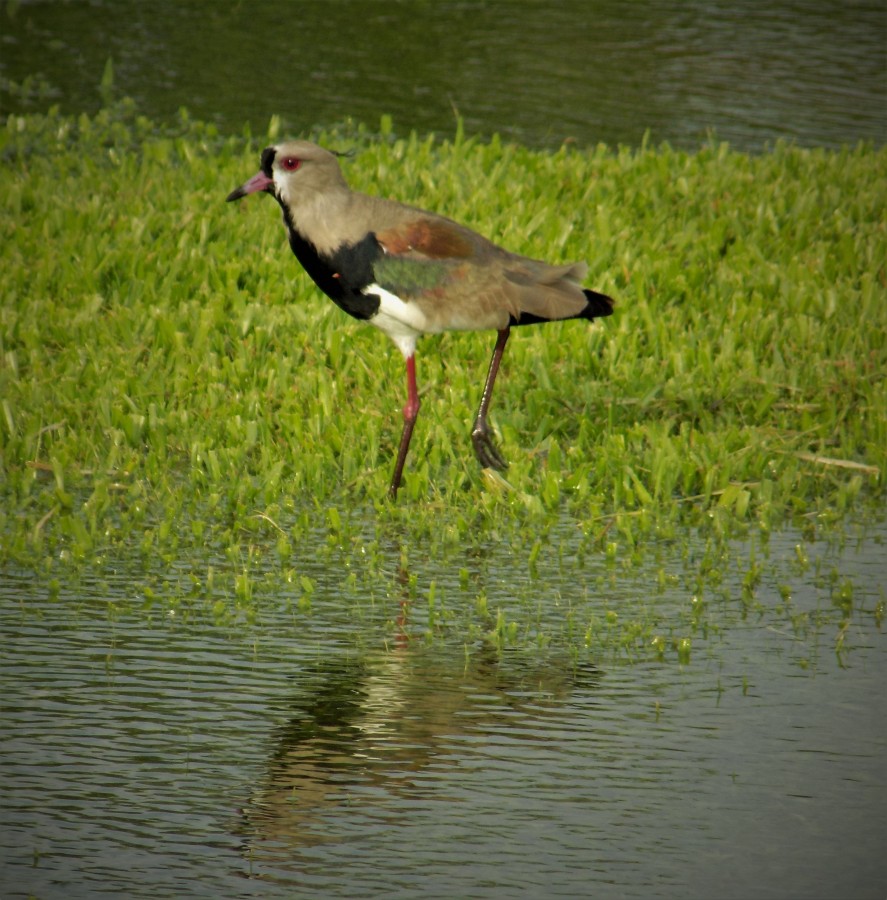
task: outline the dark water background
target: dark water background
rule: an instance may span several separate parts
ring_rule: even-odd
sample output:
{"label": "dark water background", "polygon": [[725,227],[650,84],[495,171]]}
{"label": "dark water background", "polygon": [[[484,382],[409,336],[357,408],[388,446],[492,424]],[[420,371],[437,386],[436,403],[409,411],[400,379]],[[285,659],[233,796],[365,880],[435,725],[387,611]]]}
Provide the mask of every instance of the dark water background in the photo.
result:
{"label": "dark water background", "polygon": [[238,132],[246,121],[263,134],[271,115],[280,115],[293,134],[351,119],[376,128],[383,113],[393,116],[395,131],[453,133],[457,109],[469,133],[502,135],[535,146],[557,146],[563,141],[637,145],[648,130],[652,140],[693,149],[712,132],[740,149],[759,150],[781,138],[807,146],[835,147],[864,140],[882,144],[887,138],[887,4],[813,0],[638,0],[628,3],[605,0],[511,0],[414,2],[349,0],[335,2],[167,0],[28,0],[7,3],[0,12],[0,113],[45,109],[56,102],[67,112],[95,111],[103,102],[99,87],[107,58],[113,58],[116,92],[133,97],[147,116],[166,121],[183,105],[196,117]]}

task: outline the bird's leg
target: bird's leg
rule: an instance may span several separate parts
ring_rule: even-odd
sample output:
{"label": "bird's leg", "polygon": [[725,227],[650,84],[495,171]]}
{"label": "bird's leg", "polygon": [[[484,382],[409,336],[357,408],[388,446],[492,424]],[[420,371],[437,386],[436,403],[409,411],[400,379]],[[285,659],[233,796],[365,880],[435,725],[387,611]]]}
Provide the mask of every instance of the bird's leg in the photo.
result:
{"label": "bird's leg", "polygon": [[414,426],[419,412],[420,404],[416,380],[415,357],[411,354],[406,359],[408,397],[407,402],[403,409],[404,424],[394,472],[389,491],[390,498],[395,499],[401,483],[403,470]]}
{"label": "bird's leg", "polygon": [[499,470],[507,469],[507,463],[501,455],[493,440],[492,430],[488,424],[487,417],[495,381],[510,331],[509,326],[498,332],[497,340],[491,360],[478,412],[474,422],[471,436],[477,458],[483,467],[490,467]]}

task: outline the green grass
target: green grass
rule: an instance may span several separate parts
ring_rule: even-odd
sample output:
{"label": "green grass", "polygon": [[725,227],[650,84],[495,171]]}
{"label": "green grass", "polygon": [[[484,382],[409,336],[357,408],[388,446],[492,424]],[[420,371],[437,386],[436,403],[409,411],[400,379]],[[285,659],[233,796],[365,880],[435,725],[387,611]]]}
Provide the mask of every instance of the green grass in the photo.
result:
{"label": "green grass", "polygon": [[[213,555],[239,572],[221,594],[200,574],[190,589],[224,607],[256,603],[255,579],[312,581],[290,563],[319,532],[333,546],[377,549],[389,532],[453,556],[500,536],[524,556],[565,522],[581,536],[582,551],[630,561],[644,543],[692,527],[719,540],[752,529],[766,533],[791,522],[817,528],[882,505],[887,445],[887,225],[887,150],[862,146],[837,153],[780,146],[753,157],[713,142],[692,155],[665,147],[564,149],[553,154],[468,138],[396,137],[385,120],[377,134],[357,127],[309,136],[356,155],[342,163],[352,186],[450,214],[513,250],[553,261],[587,260],[588,285],[618,298],[617,312],[601,324],[567,323],[517,330],[510,341],[491,413],[511,466],[502,478],[478,470],[468,434],[495,335],[448,334],[421,342],[417,359],[423,405],[397,506],[385,499],[406,395],[402,358],[382,333],[349,319],[315,289],[288,250],[276,205],[266,196],[226,205],[225,195],[254,172],[267,136],[223,137],[186,117],[166,127],[144,120],[124,101],[93,117],[11,116],[0,133],[0,346],[1,560],[51,577],[133,551],[160,568],[185,555]],[[257,576],[255,553],[276,560],[274,571]],[[354,537],[368,520],[382,532]]]}

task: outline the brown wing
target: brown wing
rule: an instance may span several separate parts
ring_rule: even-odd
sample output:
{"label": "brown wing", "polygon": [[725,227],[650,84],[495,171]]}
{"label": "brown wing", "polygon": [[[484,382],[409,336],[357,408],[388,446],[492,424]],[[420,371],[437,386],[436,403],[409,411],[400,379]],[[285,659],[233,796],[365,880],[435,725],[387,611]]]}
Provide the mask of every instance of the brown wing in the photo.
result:
{"label": "brown wing", "polygon": [[377,238],[387,253],[394,255],[403,255],[409,253],[418,253],[429,259],[469,259],[477,254],[478,246],[482,239],[455,223],[445,219],[429,218],[419,218],[404,222],[377,234]]}
{"label": "brown wing", "polygon": [[[507,252],[481,236],[449,220],[420,214],[380,231],[376,236],[386,255],[375,265],[379,283],[423,306],[430,320],[448,320],[446,327],[505,327],[509,319],[519,322],[523,313],[533,321],[569,318],[580,314],[588,304],[579,283],[587,268],[584,263],[555,266]],[[477,325],[469,324],[475,318]]]}

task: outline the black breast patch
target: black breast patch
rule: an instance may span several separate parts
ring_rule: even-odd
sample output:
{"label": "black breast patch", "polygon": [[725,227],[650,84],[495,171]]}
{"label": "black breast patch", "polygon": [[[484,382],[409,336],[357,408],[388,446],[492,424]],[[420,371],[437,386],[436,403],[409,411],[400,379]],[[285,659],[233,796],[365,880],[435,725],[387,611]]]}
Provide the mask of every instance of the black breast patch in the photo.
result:
{"label": "black breast patch", "polygon": [[294,229],[285,208],[284,217],[291,249],[305,270],[321,290],[344,311],[355,318],[363,320],[370,319],[378,310],[380,302],[379,297],[373,294],[365,295],[362,290],[374,282],[373,263],[381,256],[383,251],[374,234],[370,233],[357,244],[343,245],[330,255],[320,254],[311,242]]}

